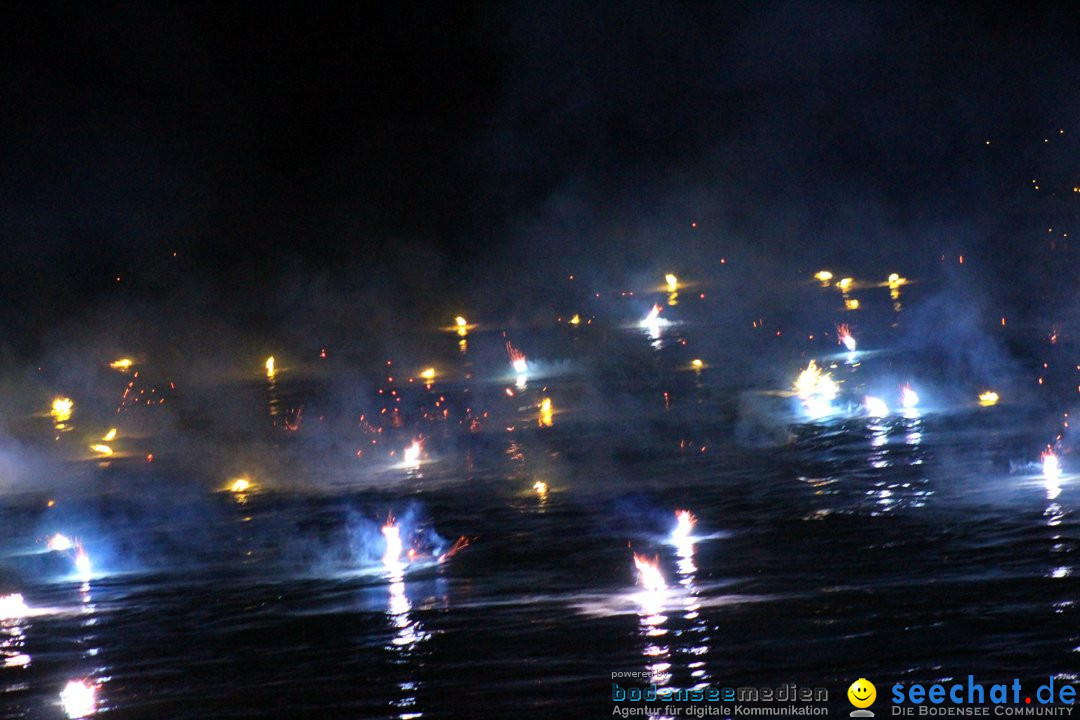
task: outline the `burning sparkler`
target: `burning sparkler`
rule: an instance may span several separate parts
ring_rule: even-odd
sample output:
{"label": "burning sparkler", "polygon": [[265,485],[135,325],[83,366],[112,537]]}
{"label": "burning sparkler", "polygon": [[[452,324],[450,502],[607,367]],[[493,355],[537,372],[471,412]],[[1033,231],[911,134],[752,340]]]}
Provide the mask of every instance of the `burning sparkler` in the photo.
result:
{"label": "burning sparkler", "polygon": [[889,409],[886,403],[882,399],[871,396],[865,396],[864,401],[864,408],[869,416],[878,418],[885,417],[889,414]]}
{"label": "burning sparkler", "polygon": [[844,345],[849,352],[855,352],[857,345],[855,338],[853,337],[847,324],[838,324],[836,327],[838,342]]}
{"label": "burning sparkler", "polygon": [[21,594],[0,595],[0,620],[15,620],[26,616],[30,611]]}
{"label": "burning sparkler", "polygon": [[72,418],[74,403],[70,398],[61,396],[56,398],[52,401],[50,413],[53,419],[56,429],[62,429],[67,422]]}
{"label": "burning sparkler", "polygon": [[553,424],[553,409],[551,399],[545,396],[541,401],[539,408],[539,425],[542,427],[551,427]]}
{"label": "burning sparkler", "polygon": [[405,466],[415,468],[419,467],[420,463],[422,448],[422,444],[419,440],[415,440],[403,450],[403,461]]}
{"label": "burning sparkler", "polygon": [[507,353],[516,376],[516,385],[518,389],[523,389],[526,387],[528,366],[525,354],[516,348],[508,341],[506,344]]}
{"label": "burning sparkler", "polygon": [[389,515],[386,523],[382,526],[381,531],[386,543],[386,548],[382,560],[385,567],[392,572],[398,572],[402,569],[403,565],[401,558],[403,553],[403,543],[400,534],[400,528],[396,523],[393,514]]}
{"label": "burning sparkler", "polygon": [[76,545],[75,566],[81,576],[85,579],[89,579],[92,572],[92,565],[89,557],[84,548],[79,544]]}
{"label": "burning sparkler", "polygon": [[794,387],[796,393],[802,402],[805,410],[814,418],[826,416],[833,412],[832,402],[838,393],[838,386],[828,373],[824,373],[817,365],[815,361],[811,360],[806,369],[801,371],[795,382]]}
{"label": "burning sparkler", "polygon": [[508,355],[510,359],[513,369],[516,374],[524,374],[527,370],[527,360],[525,354],[516,348],[508,341],[506,345]]}
{"label": "burning sparkler", "polygon": [[817,365],[814,360],[810,360],[806,369],[802,370],[796,380],[794,387],[796,392],[800,398],[805,400],[818,396],[830,401],[836,397],[838,390],[837,384],[828,373],[824,373]]}
{"label": "burning sparkler", "polygon": [[637,553],[634,553],[634,561],[638,574],[638,578],[639,582],[645,590],[652,592],[662,591],[666,589],[667,585],[658,567],[658,558],[649,559]]}
{"label": "burning sparkler", "polygon": [[60,694],[60,701],[66,715],[71,719],[88,717],[96,712],[96,701],[97,686],[89,683],[85,680],[72,680],[67,683]]}
{"label": "burning sparkler", "polygon": [[685,539],[690,535],[697,521],[696,517],[689,510],[676,510],[676,525],[672,532],[672,539]]}
{"label": "burning sparkler", "polygon": [[[639,322],[639,326],[646,331],[651,340],[658,341],[660,337],[662,328],[669,325],[668,321],[660,317],[661,308],[658,304],[654,304],[648,314]],[[654,347],[659,347],[658,343],[654,342]]]}
{"label": "burning sparkler", "polygon": [[1041,458],[1042,462],[1042,470],[1044,478],[1049,481],[1057,481],[1060,477],[1062,472],[1059,459],[1049,446],[1042,454]]}
{"label": "burning sparkler", "polygon": [[919,402],[919,397],[917,393],[909,384],[905,384],[901,389],[900,401],[902,406],[908,409],[916,407]]}
{"label": "burning sparkler", "polygon": [[247,477],[238,477],[229,485],[228,490],[233,493],[236,494],[246,493],[252,489],[252,483]]}

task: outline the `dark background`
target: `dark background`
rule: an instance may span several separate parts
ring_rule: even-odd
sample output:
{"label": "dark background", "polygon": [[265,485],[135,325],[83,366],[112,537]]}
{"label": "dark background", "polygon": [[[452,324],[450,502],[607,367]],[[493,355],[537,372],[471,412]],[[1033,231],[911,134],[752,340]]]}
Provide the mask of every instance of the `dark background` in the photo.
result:
{"label": "dark background", "polygon": [[67,329],[121,309],[130,324],[183,316],[274,332],[301,317],[357,325],[368,315],[340,315],[342,308],[368,307],[381,325],[430,327],[465,309],[499,318],[521,316],[563,291],[551,284],[574,272],[584,295],[639,285],[669,269],[703,278],[717,274],[723,257],[762,283],[786,282],[825,265],[846,272],[920,276],[961,270],[999,312],[1040,312],[1048,300],[1068,316],[1076,275],[1066,233],[1080,233],[1077,123],[1080,100],[1080,17],[1074,4],[1027,3],[1010,8],[912,3],[525,3],[397,5],[299,3],[24,5],[7,9],[0,60],[0,288],[0,339],[8,353],[35,355]]}

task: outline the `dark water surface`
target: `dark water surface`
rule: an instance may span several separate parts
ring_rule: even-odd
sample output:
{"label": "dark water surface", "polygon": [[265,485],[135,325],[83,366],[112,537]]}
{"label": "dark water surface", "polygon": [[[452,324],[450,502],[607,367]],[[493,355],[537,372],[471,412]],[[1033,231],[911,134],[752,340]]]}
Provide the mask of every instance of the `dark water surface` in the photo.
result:
{"label": "dark water surface", "polygon": [[[366,717],[406,718],[610,717],[612,672],[654,670],[666,687],[797,685],[828,688],[831,708],[846,715],[845,689],[857,676],[874,679],[883,698],[892,682],[929,682],[973,673],[988,682],[1075,682],[1080,649],[1075,561],[1079,537],[1071,456],[1061,481],[1045,480],[1036,461],[1057,419],[1020,403],[979,408],[970,387],[956,391],[964,400],[926,390],[922,409],[874,420],[855,411],[815,422],[794,417],[791,398],[733,387],[715,363],[698,375],[675,353],[664,367],[615,373],[603,366],[588,383],[567,366],[509,398],[505,377],[467,388],[460,378],[446,385],[456,422],[424,426],[426,458],[418,469],[397,466],[399,455],[346,464],[364,438],[345,449],[336,437],[300,430],[304,443],[275,436],[245,444],[241,459],[223,463],[232,440],[204,438],[144,463],[142,450],[103,466],[82,462],[76,479],[48,478],[7,498],[0,510],[0,593],[21,592],[32,613],[0,626],[0,713],[9,718],[62,718],[58,692],[73,678],[97,682],[100,716],[121,718]],[[391,511],[425,554],[401,572],[383,567],[380,525]],[[888,384],[920,363],[868,356],[859,368],[837,367],[850,388]],[[43,540],[57,531],[81,539],[96,568],[88,580],[76,576],[68,555],[44,552]],[[637,587],[634,551],[656,557],[669,589],[652,594]],[[678,508],[690,509],[699,519],[691,541],[675,544],[670,537]],[[257,491],[239,495],[220,491],[236,468],[249,462]],[[492,410],[479,432],[470,432],[460,420],[471,403]],[[537,427],[535,404],[542,395],[554,397],[553,427]],[[382,435],[398,452],[410,441],[415,424]],[[461,535],[471,544],[441,563],[433,559]],[[781,369],[789,376],[811,356],[795,355]],[[294,383],[296,405],[316,391]]]}

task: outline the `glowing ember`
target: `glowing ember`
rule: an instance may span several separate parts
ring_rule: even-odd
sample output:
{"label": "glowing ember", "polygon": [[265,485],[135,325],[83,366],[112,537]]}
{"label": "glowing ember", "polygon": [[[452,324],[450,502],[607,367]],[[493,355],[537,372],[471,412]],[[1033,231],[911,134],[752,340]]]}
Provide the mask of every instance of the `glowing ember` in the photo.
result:
{"label": "glowing ember", "polygon": [[419,440],[414,440],[403,452],[404,465],[416,467],[419,466],[421,453],[422,449],[422,445]]}
{"label": "glowing ember", "polygon": [[868,415],[872,417],[886,417],[889,413],[889,409],[887,405],[882,399],[871,396],[865,396],[864,401],[864,407]]}
{"label": "glowing ember", "polygon": [[103,457],[108,457],[113,455],[113,451],[110,446],[103,444],[93,444],[89,448]]}
{"label": "glowing ember", "polygon": [[551,427],[553,424],[553,408],[550,398],[544,397],[541,401],[539,408],[539,425],[542,427]]}
{"label": "glowing ember", "polygon": [[270,356],[266,359],[265,364],[266,375],[268,379],[274,379],[276,375],[276,362],[274,356]]}
{"label": "glowing ember", "polygon": [[847,350],[851,352],[855,352],[857,344],[856,341],[852,335],[849,326],[846,324],[840,324],[836,326],[837,337],[839,342],[844,345]]}
{"label": "glowing ember", "polygon": [[70,398],[64,397],[57,397],[52,402],[50,414],[52,415],[54,422],[58,428],[70,420],[73,412],[74,403]]}
{"label": "glowing ember", "polygon": [[676,275],[669,273],[665,275],[665,281],[667,286],[668,292],[673,293],[677,292],[678,288],[678,280]]}
{"label": "glowing ember", "polygon": [[103,436],[102,440],[106,442],[111,442],[116,438],[117,434],[117,428],[112,428]]}
{"label": "glowing ember", "polygon": [[419,374],[422,379],[430,381],[434,379],[436,372],[434,368],[426,368]]}
{"label": "glowing ember", "polygon": [[96,712],[96,697],[97,687],[84,680],[73,680],[68,682],[60,694],[60,701],[66,715],[71,719],[82,718],[92,715]]}
{"label": "glowing ember", "polygon": [[0,595],[0,620],[11,620],[21,618],[28,614],[30,610],[26,604],[21,594],[10,594],[8,595]]}
{"label": "glowing ember", "polygon": [[860,301],[855,298],[846,298],[845,301],[845,308],[852,311],[859,309],[860,305]]}
{"label": "glowing ember", "polygon": [[980,405],[987,406],[991,406],[997,403],[1000,398],[997,392],[991,391],[985,391],[978,396]]}
{"label": "glowing ember", "polygon": [[47,546],[51,551],[64,552],[71,550],[74,546],[71,540],[63,534],[57,533],[49,539]]}
{"label": "glowing ember", "polygon": [[1059,459],[1049,448],[1042,453],[1042,471],[1045,478],[1052,481],[1059,479],[1061,475],[1061,469]]}
{"label": "glowing ember", "polygon": [[901,389],[901,405],[905,408],[913,408],[917,406],[919,402],[919,397],[916,391],[910,387],[910,385],[905,384]]}
{"label": "glowing ember", "polygon": [[704,364],[702,360],[696,358],[691,361],[691,365],[695,370],[699,370],[703,368]]}
{"label": "glowing ember", "polygon": [[845,277],[838,281],[837,286],[842,292],[847,292],[851,287],[853,283],[853,278],[849,277]]}
{"label": "glowing ember", "polygon": [[229,491],[233,493],[244,493],[249,491],[252,487],[251,481],[245,477],[240,477],[233,480],[233,481],[229,486]]}
{"label": "glowing ember", "polygon": [[539,480],[533,484],[533,489],[536,493],[542,497],[546,495],[548,491],[548,486],[546,482]]}
{"label": "glowing ember", "polygon": [[386,543],[386,548],[382,560],[385,567],[392,569],[398,569],[402,566],[401,558],[403,551],[403,544],[400,535],[400,528],[395,523],[392,515],[388,517],[386,524],[382,526],[381,530]]}
{"label": "glowing ember", "polygon": [[569,324],[576,326],[580,324],[581,320],[579,314],[575,313],[569,320]]}
{"label": "glowing ember", "polygon": [[122,372],[126,372],[133,366],[133,361],[129,358],[122,358],[110,363],[110,368]]}
{"label": "glowing ember", "polygon": [[901,277],[898,273],[891,273],[888,278],[888,285],[890,289],[896,289],[908,282],[906,278]]}
{"label": "glowing ember", "polygon": [[457,332],[459,336],[464,337],[468,334],[468,323],[466,319],[460,315],[455,318],[456,333]]}
{"label": "glowing ember", "polygon": [[634,561],[638,574],[639,582],[643,588],[649,591],[660,591],[666,589],[667,585],[658,567],[658,558],[649,559],[636,553],[634,555]]}
{"label": "glowing ember", "polygon": [[678,539],[685,538],[689,536],[697,522],[696,518],[689,510],[676,510],[676,526],[672,532],[672,537]]}
{"label": "glowing ember", "polygon": [[814,274],[814,278],[826,285],[831,281],[834,276],[830,271],[826,270],[822,270]]}

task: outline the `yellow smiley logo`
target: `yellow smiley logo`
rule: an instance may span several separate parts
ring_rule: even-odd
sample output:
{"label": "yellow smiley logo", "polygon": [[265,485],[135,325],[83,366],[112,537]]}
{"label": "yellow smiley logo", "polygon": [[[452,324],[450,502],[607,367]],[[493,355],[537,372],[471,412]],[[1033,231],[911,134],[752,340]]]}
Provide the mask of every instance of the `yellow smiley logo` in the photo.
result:
{"label": "yellow smiley logo", "polygon": [[847,692],[848,698],[852,705],[858,708],[866,708],[873,704],[876,698],[876,688],[872,683],[864,678],[859,678],[849,687]]}

